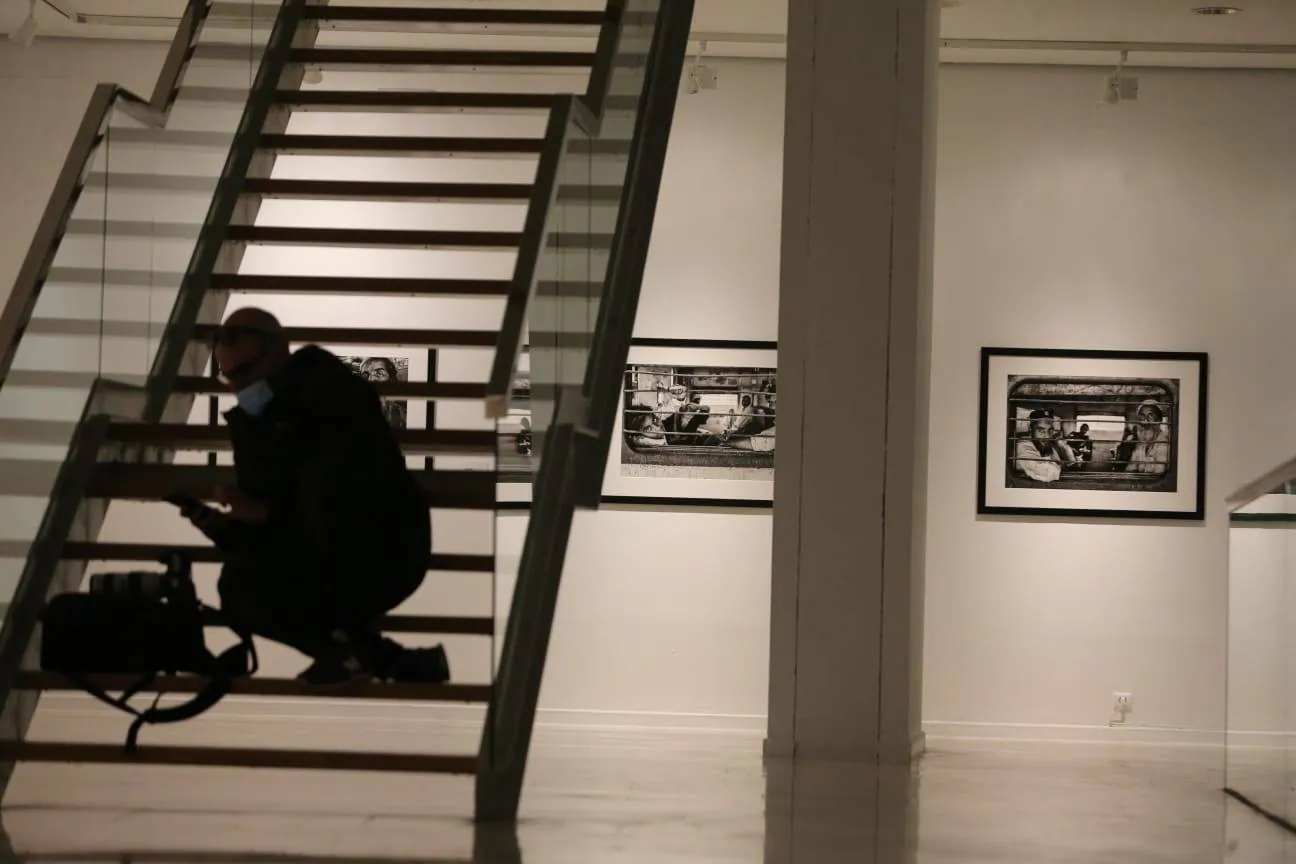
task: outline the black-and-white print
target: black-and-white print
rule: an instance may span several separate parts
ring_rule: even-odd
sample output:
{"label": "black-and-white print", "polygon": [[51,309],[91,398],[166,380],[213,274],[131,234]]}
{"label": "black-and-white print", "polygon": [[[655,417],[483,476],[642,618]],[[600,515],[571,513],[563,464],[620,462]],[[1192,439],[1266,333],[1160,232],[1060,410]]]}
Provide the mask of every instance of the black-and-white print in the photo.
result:
{"label": "black-and-white print", "polygon": [[[341,359],[358,374],[376,384],[391,382],[404,382],[409,380],[409,358],[377,356],[348,356]],[[408,404],[406,400],[383,399],[383,412],[391,427],[400,431],[408,427]]]}
{"label": "black-and-white print", "polygon": [[529,406],[530,396],[530,375],[526,372],[519,372],[514,375],[511,405],[506,416],[499,420],[498,472],[501,482],[532,482],[535,465],[534,446],[531,411]]}
{"label": "black-and-white print", "polygon": [[776,370],[770,368],[695,366],[630,365],[625,372],[620,470],[621,476],[726,480],[772,480],[774,467],[777,385]]}
{"label": "black-and-white print", "polygon": [[980,414],[977,510],[984,515],[1172,519],[1198,520],[1204,518],[1208,379],[1208,357],[1203,353],[1080,349],[982,348],[981,357]]}
{"label": "black-and-white print", "polygon": [[1007,450],[1005,483],[1011,488],[1071,489],[1171,493],[1178,492],[1179,379],[1160,380],[1008,375],[1004,443]]}

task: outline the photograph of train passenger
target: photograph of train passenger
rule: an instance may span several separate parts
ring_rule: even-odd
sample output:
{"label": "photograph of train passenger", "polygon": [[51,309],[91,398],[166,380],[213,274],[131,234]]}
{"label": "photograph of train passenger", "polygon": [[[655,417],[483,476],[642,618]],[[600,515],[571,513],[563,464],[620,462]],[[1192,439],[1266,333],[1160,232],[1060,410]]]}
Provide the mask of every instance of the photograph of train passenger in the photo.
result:
{"label": "photograph of train passenger", "polygon": [[777,378],[775,369],[746,367],[630,365],[625,372],[621,475],[631,477],[684,478],[702,480],[772,480],[774,467]]}
{"label": "photograph of train passenger", "polygon": [[[378,356],[347,356],[340,358],[362,377],[378,385],[389,382],[404,382],[409,380],[409,358]],[[383,399],[383,412],[393,429],[402,430],[408,427],[408,405],[405,400]]]}
{"label": "photograph of train passenger", "polygon": [[1179,379],[1134,379],[1009,376],[1004,438],[998,444],[1007,449],[1005,484],[1010,488],[1070,489],[1171,493],[1178,491]]}

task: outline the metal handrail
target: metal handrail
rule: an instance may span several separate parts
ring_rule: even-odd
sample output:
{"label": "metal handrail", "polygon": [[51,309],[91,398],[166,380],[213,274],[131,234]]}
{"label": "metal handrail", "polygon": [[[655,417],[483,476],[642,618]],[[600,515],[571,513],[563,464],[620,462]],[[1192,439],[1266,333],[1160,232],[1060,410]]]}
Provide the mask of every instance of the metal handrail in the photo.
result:
{"label": "metal handrail", "polygon": [[189,0],[152,94],[147,100],[116,84],[101,84],[97,86],[79,126],[9,297],[0,316],[0,387],[5,382],[12,367],[21,338],[30,320],[68,224],[91,170],[95,154],[103,140],[114,109],[120,109],[142,124],[154,128],[165,126],[177,96],[179,85],[212,0]]}
{"label": "metal handrail", "polygon": [[559,100],[552,109],[531,199],[487,389],[486,410],[488,418],[498,419],[506,416],[513,391],[515,375],[524,342],[527,316],[538,281],[539,265],[549,233],[549,218],[560,187],[560,169],[570,129],[573,125],[593,140],[600,136],[628,0],[608,0],[605,20],[600,32],[594,63],[586,93]]}

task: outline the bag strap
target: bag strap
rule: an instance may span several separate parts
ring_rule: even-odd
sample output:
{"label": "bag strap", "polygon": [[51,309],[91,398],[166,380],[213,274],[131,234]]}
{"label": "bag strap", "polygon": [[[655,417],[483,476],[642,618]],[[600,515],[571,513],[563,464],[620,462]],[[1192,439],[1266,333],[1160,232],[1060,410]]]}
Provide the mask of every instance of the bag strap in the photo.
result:
{"label": "bag strap", "polygon": [[259,664],[257,654],[251,639],[240,634],[240,643],[228,649],[214,658],[213,669],[206,685],[190,700],[178,705],[160,708],[155,704],[142,712],[120,705],[137,717],[130,726],[125,744],[126,753],[131,754],[138,752],[138,737],[143,726],[180,722],[201,715],[219,703],[230,692],[234,679],[255,673]]}
{"label": "bag strap", "polygon": [[156,681],[158,673],[150,673],[142,676],[126,688],[120,696],[115,698],[83,674],[72,672],[63,673],[70,681],[104,704],[136,717],[129,728],[124,750],[129,754],[138,753],[138,738],[143,726],[180,722],[201,715],[216,705],[229,693],[235,678],[253,674],[259,668],[259,660],[254,644],[250,638],[240,634],[240,642],[214,658],[212,671],[206,685],[188,701],[178,705],[158,708],[161,692],[150,707],[141,711],[130,705],[128,701]]}
{"label": "bag strap", "polygon": [[157,673],[149,673],[141,677],[125,689],[121,696],[115,698],[80,673],[70,672],[62,672],[64,676],[90,695],[107,705],[132,715],[138,718],[142,713],[129,704],[129,700],[152,684],[158,677]]}

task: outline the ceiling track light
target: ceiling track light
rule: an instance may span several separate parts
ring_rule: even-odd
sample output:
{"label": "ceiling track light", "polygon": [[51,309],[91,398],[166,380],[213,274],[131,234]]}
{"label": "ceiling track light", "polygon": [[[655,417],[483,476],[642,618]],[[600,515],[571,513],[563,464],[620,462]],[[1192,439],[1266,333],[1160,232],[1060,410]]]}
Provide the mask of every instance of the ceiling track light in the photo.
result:
{"label": "ceiling track light", "polygon": [[713,90],[718,88],[718,71],[713,67],[707,66],[703,63],[708,42],[702,39],[697,54],[688,66],[686,78],[687,84],[687,90],[690,95],[695,95],[704,90]]}
{"label": "ceiling track light", "polygon": [[1124,102],[1138,101],[1140,85],[1137,77],[1127,75],[1125,71],[1129,55],[1129,50],[1122,50],[1119,62],[1114,74],[1106,77],[1103,102],[1108,105],[1118,105]]}
{"label": "ceiling track light", "polygon": [[1229,6],[1203,6],[1192,9],[1193,14],[1210,17],[1215,16],[1227,16],[1241,13],[1243,9],[1239,7]]}

